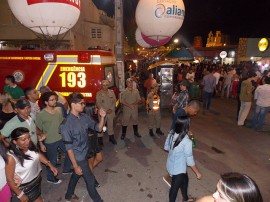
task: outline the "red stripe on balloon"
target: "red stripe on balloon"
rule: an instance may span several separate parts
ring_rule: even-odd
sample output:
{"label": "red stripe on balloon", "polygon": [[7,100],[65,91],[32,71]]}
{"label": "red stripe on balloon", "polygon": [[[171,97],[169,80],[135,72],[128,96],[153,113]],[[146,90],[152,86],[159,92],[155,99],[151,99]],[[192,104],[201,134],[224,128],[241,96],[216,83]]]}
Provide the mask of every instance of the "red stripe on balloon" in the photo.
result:
{"label": "red stripe on balloon", "polygon": [[79,9],[80,11],[80,0],[27,0],[28,5],[36,4],[41,3],[62,3],[71,5]]}
{"label": "red stripe on balloon", "polygon": [[[159,46],[163,45],[169,42],[171,38],[172,37],[168,37],[164,38],[164,36],[155,36],[156,39],[157,37],[157,40],[150,38],[154,36],[148,36],[144,35],[141,31],[141,35],[144,41],[152,46],[156,47]],[[163,38],[162,39],[158,39],[159,38]]]}

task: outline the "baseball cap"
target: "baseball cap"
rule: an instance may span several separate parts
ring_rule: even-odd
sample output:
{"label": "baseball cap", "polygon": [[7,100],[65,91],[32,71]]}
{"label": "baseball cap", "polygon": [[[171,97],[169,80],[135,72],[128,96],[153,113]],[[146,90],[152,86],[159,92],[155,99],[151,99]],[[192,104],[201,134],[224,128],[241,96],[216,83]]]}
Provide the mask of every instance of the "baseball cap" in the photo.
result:
{"label": "baseball cap", "polygon": [[24,109],[26,107],[31,107],[30,102],[26,99],[22,98],[24,99],[20,99],[16,102],[15,107],[15,108]]}
{"label": "baseball cap", "polygon": [[187,80],[183,80],[182,83],[181,81],[179,85],[181,86],[182,85],[188,87],[189,87],[190,84],[189,83]]}

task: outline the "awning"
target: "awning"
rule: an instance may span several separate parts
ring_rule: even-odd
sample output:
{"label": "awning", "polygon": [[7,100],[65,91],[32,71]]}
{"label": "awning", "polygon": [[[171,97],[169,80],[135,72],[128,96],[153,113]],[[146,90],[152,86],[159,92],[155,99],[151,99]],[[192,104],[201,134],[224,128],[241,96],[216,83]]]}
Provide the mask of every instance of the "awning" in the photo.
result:
{"label": "awning", "polygon": [[156,63],[149,66],[148,69],[149,70],[159,66],[173,66],[177,64],[176,62],[170,61],[165,61],[167,60],[163,61],[157,62]]}

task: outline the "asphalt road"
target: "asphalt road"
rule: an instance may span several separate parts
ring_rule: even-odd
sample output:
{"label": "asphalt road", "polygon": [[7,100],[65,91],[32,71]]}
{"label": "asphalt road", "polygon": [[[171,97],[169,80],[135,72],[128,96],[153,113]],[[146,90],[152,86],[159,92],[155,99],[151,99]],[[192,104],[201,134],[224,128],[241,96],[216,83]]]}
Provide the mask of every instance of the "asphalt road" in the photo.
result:
{"label": "asphalt road", "polygon": [[[270,155],[270,119],[268,114],[265,126],[265,132],[257,132],[248,127],[238,127],[236,121],[236,101],[232,99],[228,100],[227,99],[215,98],[211,110],[206,112],[201,111],[196,117],[192,118],[191,125],[191,129],[197,140],[197,148],[194,149],[194,156],[197,164],[203,175],[203,180],[197,180],[189,168],[189,194],[196,197],[199,197],[213,193],[215,190],[217,182],[221,173],[233,171],[245,173],[252,177],[258,184],[265,202],[270,198]],[[104,161],[93,171],[101,186],[98,190],[105,202],[168,202],[169,187],[163,182],[162,177],[166,172],[166,162],[167,154],[163,149],[166,136],[153,138],[148,135],[147,120],[146,114],[141,108],[139,131],[143,137],[139,139],[134,137],[131,124],[128,128],[128,133],[125,140],[120,140],[121,130],[121,113],[116,122],[115,131],[118,142],[116,146],[111,145],[106,134],[104,138]],[[64,201],[64,195],[66,190],[70,175],[62,175],[59,167],[59,178],[64,181],[58,185],[53,185],[46,182],[45,172],[43,173],[42,194],[46,202]],[[80,197],[80,201],[91,202],[91,200],[87,193],[83,179],[80,179],[76,189],[76,194]],[[171,122],[171,113],[166,109],[162,109],[162,129],[167,135]],[[249,121],[253,113],[253,108],[248,117],[247,126],[249,126]],[[179,192],[177,201],[182,201],[180,192]]]}

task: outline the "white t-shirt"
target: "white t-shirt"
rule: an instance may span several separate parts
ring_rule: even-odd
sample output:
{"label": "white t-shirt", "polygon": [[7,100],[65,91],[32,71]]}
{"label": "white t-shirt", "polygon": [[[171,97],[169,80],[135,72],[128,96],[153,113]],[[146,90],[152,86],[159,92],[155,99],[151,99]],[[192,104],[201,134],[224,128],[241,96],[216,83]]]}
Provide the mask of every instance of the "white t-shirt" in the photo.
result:
{"label": "white t-shirt", "polygon": [[0,154],[0,190],[5,186],[7,182],[5,172],[5,164],[4,160]]}
{"label": "white t-shirt", "polygon": [[16,175],[22,179],[22,184],[29,182],[36,178],[38,176],[42,169],[41,170],[41,165],[39,157],[39,154],[34,151],[32,151],[28,150],[25,154],[29,155],[33,159],[29,160],[24,159],[23,167],[15,155],[9,152],[8,151],[8,155],[12,156],[14,159],[16,163],[15,166],[15,171]]}
{"label": "white t-shirt", "polygon": [[215,72],[213,75],[216,79],[216,86],[218,84],[221,74],[219,72]]}

